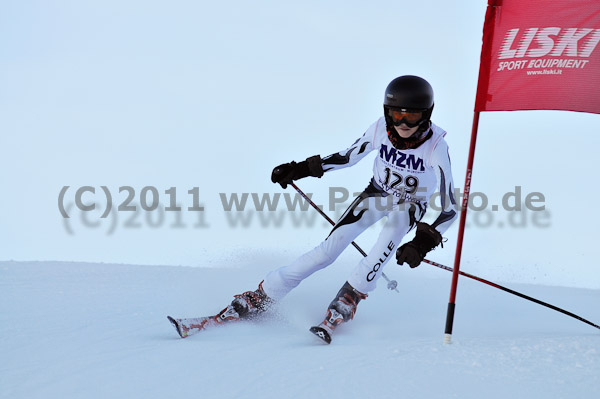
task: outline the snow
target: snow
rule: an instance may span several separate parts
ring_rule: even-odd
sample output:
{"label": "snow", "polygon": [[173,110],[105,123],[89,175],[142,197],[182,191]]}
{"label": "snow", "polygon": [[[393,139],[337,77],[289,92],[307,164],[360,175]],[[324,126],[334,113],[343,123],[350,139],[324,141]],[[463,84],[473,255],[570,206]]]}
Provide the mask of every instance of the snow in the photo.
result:
{"label": "snow", "polygon": [[[211,330],[181,340],[165,317],[195,317],[215,313],[229,303],[232,295],[253,288],[273,265],[291,260],[291,254],[251,254],[235,268],[213,268],[58,262],[0,262],[0,398],[160,398],[183,397],[220,398],[301,398],[317,396],[331,398],[506,398],[561,398],[594,397],[600,388],[600,331],[559,313],[466,278],[460,280],[452,345],[443,345],[443,331],[451,273],[441,270],[438,274],[424,273],[432,267],[425,264],[414,270],[389,264],[385,269],[390,278],[398,279],[400,294],[385,289],[385,281],[360,305],[355,320],[337,330],[332,345],[323,345],[307,329],[319,321],[357,254],[344,254],[333,266],[312,276],[286,297],[270,318],[260,322],[236,324]],[[562,307],[596,323],[600,320],[600,290],[512,284],[508,287]]]}

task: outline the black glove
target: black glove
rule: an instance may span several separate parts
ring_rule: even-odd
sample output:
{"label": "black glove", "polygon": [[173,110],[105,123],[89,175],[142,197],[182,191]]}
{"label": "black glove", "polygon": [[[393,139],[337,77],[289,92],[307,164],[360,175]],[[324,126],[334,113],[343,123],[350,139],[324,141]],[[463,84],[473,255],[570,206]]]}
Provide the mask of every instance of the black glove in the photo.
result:
{"label": "black glove", "polygon": [[294,162],[282,164],[274,168],[272,172],[271,179],[273,183],[279,183],[284,190],[290,182],[291,183],[295,180],[310,176],[316,177],[320,178],[323,174],[322,161],[319,155],[315,155],[306,159],[306,160],[298,163]]}
{"label": "black glove", "polygon": [[429,252],[442,242],[442,236],[437,230],[426,223],[417,223],[417,229],[415,238],[411,241],[403,245],[397,250],[396,255],[397,262],[400,266],[404,263],[408,263],[411,268],[417,267],[423,260],[428,252]]}

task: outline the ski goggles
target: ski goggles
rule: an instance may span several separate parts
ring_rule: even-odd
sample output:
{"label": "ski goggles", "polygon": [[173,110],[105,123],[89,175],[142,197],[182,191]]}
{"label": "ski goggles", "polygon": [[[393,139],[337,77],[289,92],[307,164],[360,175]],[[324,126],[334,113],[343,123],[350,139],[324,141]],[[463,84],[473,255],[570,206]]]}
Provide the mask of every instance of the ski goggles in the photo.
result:
{"label": "ski goggles", "polygon": [[423,120],[424,115],[424,111],[418,111],[403,109],[397,109],[389,108],[388,111],[388,115],[391,119],[394,126],[399,126],[403,123],[407,126],[411,128],[420,125]]}

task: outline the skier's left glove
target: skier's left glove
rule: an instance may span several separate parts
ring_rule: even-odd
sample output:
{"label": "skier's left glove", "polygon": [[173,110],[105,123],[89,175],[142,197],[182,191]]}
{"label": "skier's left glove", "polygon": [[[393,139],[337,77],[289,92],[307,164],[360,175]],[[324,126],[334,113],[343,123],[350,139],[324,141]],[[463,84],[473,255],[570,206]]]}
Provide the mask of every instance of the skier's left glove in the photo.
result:
{"label": "skier's left glove", "polygon": [[297,163],[293,161],[289,163],[282,164],[274,168],[272,172],[271,179],[273,183],[279,183],[284,190],[290,182],[291,183],[295,180],[310,176],[319,177],[323,176],[322,160],[319,154],[308,158],[304,161]]}
{"label": "skier's left glove", "polygon": [[417,229],[415,238],[411,241],[403,245],[397,250],[396,255],[397,262],[400,266],[404,263],[408,263],[411,268],[417,267],[423,260],[428,252],[429,252],[442,242],[442,235],[434,228],[426,223],[417,223]]}

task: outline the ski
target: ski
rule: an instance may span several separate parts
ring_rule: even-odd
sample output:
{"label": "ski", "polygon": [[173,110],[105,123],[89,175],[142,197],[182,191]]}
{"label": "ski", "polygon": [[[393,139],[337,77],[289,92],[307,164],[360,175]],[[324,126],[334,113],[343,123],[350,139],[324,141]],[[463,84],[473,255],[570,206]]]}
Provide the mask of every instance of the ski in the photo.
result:
{"label": "ski", "polygon": [[166,317],[176,330],[181,338],[185,338],[200,332],[206,329],[222,325],[231,322],[240,320],[238,313],[235,310],[232,305],[230,305],[216,315],[206,317],[177,319],[170,316]]}
{"label": "ski", "polygon": [[326,344],[330,344],[332,339],[330,334],[325,328],[318,326],[313,326],[308,330],[312,333]]}
{"label": "ski", "polygon": [[241,320],[249,320],[254,319],[267,309],[272,304],[272,300],[266,295],[262,289],[262,281],[256,291],[247,291],[238,295],[234,295],[234,300],[229,305],[216,315],[212,316],[196,318],[176,319],[167,315],[168,320],[175,328],[181,338],[185,338],[211,327],[218,326],[223,324]]}
{"label": "ski", "polygon": [[[332,307],[330,307],[325,318],[319,325],[311,327],[309,330],[311,332],[320,339],[327,344],[331,344],[333,331],[341,324],[345,322],[342,314],[338,312],[338,310]],[[344,298],[346,305],[351,298],[349,294],[344,292],[344,285],[338,294],[338,297]],[[358,302],[361,299],[356,299],[354,303]]]}
{"label": "ski", "polygon": [[170,316],[167,316],[168,319],[174,327],[181,338],[185,338],[189,336],[197,333],[203,330],[212,325],[216,324],[216,316],[204,317],[198,318],[176,319]]}

